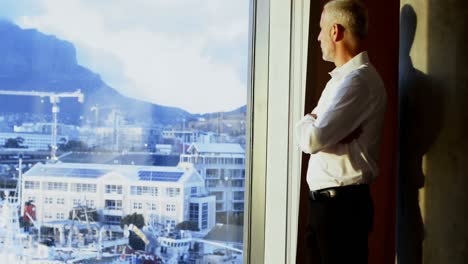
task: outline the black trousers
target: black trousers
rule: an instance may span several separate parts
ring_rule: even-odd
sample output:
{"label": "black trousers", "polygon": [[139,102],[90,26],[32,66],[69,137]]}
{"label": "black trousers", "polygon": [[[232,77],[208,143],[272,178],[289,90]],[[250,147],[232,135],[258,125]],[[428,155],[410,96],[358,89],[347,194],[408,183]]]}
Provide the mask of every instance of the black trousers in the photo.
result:
{"label": "black trousers", "polygon": [[[306,231],[306,245],[310,251],[307,255],[309,256],[308,263],[319,264],[364,264],[368,263],[368,235],[372,228],[373,220],[373,205],[368,186],[340,187],[336,188],[336,197],[320,197],[315,199],[309,198],[309,203],[308,225]],[[343,192],[340,192],[340,188],[345,188]]]}

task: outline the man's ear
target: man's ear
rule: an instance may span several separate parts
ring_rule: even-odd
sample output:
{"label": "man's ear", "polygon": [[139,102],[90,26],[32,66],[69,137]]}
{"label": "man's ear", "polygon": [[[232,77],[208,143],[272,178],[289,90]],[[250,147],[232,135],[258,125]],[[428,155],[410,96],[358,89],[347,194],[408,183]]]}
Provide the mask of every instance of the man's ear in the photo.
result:
{"label": "man's ear", "polygon": [[343,26],[339,24],[334,24],[332,25],[331,34],[332,40],[335,42],[341,41],[344,37],[344,30],[345,30]]}

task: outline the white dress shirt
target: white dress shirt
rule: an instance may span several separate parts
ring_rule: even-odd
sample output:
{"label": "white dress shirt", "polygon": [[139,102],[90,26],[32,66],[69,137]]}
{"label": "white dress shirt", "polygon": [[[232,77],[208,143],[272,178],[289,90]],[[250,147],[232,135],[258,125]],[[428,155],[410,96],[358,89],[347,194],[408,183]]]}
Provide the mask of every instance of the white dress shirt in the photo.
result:
{"label": "white dress shirt", "polygon": [[[307,175],[307,180],[310,190],[317,190],[330,187],[369,183],[378,175],[378,161],[381,133],[386,105],[386,91],[382,80],[374,67],[370,64],[367,52],[361,52],[345,64],[335,69],[330,73],[331,79],[327,84],[316,107],[312,112],[317,118],[307,115],[302,118],[297,124],[297,138],[302,151],[310,154]],[[361,127],[362,131],[358,138],[347,144],[339,143],[345,137],[358,128]]]}

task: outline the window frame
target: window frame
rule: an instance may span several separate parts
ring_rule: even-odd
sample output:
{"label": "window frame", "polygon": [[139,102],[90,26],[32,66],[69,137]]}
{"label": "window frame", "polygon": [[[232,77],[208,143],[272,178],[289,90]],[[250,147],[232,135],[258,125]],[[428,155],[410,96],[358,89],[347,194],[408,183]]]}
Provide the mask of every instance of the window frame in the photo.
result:
{"label": "window frame", "polygon": [[244,263],[296,263],[297,225],[298,219],[301,161],[302,156],[294,141],[295,123],[303,116],[307,58],[310,0],[287,1],[281,0],[252,0],[250,19],[251,27],[249,55],[249,81],[247,111],[247,132],[244,223]]}

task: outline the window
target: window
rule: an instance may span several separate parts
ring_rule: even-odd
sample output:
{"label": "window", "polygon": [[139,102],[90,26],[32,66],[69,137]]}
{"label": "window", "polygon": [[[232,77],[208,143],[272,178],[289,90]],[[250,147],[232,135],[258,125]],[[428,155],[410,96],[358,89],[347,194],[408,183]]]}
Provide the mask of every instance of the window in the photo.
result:
{"label": "window", "polygon": [[[43,93],[70,91],[80,88],[85,97],[83,103],[78,97],[60,98],[54,107],[60,107],[60,114],[54,115],[49,103],[37,109],[33,106],[49,101],[50,97],[8,95],[19,102],[20,111],[0,104],[0,128],[10,128],[14,125],[24,130],[30,125],[35,144],[25,141],[23,145],[30,150],[39,149],[50,159],[56,159],[55,154],[63,154],[57,163],[42,163],[29,172],[40,172],[50,183],[25,183],[25,189],[43,189],[39,202],[45,202],[42,195],[54,196],[52,202],[63,208],[67,205],[94,207],[109,214],[100,216],[104,223],[118,224],[121,218],[114,215],[128,214],[127,209],[157,211],[158,224],[174,225],[188,217],[189,203],[197,204],[200,227],[207,228],[223,221],[213,209],[232,209],[222,203],[217,204],[216,200],[226,200],[227,188],[234,187],[240,191],[244,183],[227,182],[221,177],[221,170],[239,168],[244,164],[241,150],[246,148],[249,108],[249,86],[252,82],[249,72],[251,37],[250,6],[254,6],[255,1],[204,2],[186,5],[183,1],[171,1],[169,8],[163,1],[147,1],[100,3],[94,1],[76,0],[73,10],[62,9],[64,16],[56,17],[57,13],[47,8],[39,15],[28,7],[23,8],[20,18],[11,18],[18,33],[27,35],[15,40],[9,36],[0,36],[13,41],[8,47],[23,47],[16,56],[5,64],[5,74],[18,73],[12,76],[2,76],[12,81],[8,89],[24,91],[23,83],[36,83]],[[129,174],[130,166],[174,166],[174,158],[187,153],[191,142],[203,144],[215,144],[212,152],[193,147],[191,157],[182,156],[179,160],[191,162],[203,178],[194,177],[183,183],[174,181],[144,183]],[[119,14],[123,13],[130,19],[120,20],[105,14],[107,3]],[[31,49],[45,40],[60,52],[51,57],[47,48]],[[89,20],[89,12],[81,13],[82,10],[93,10],[93,23],[81,23],[82,31],[68,26]],[[53,122],[57,124],[57,139],[51,137]],[[35,6],[48,6],[47,0],[36,0]],[[177,8],[188,8],[193,15],[187,16]],[[44,58],[43,63],[35,66],[32,58]],[[219,193],[214,197],[203,197],[214,190]],[[181,18],[190,27],[178,27]],[[21,4],[12,1],[11,7],[20,8]],[[60,168],[62,173],[51,173],[54,167]],[[0,55],[11,54],[12,50],[0,51]],[[50,67],[59,69],[50,76]],[[49,153],[54,147],[58,147],[58,153]],[[122,39],[128,49],[121,50]],[[35,74],[30,76],[27,69],[34,69]],[[31,79],[35,75],[42,76],[41,80]],[[59,219],[56,211],[49,216]],[[185,43],[195,43],[188,50]],[[124,183],[118,179],[130,176]],[[241,255],[232,252],[235,258],[240,259]],[[101,167],[109,171],[101,174]],[[77,59],[76,54],[86,55]],[[28,37],[32,31],[35,38]],[[238,229],[244,224],[238,223]]]}
{"label": "window", "polygon": [[148,206],[148,210],[155,211],[159,210],[158,209],[157,203],[149,203],[147,204]]}
{"label": "window", "polygon": [[235,164],[243,165],[244,163],[244,158],[235,158]]}
{"label": "window", "polygon": [[122,185],[105,185],[105,192],[109,194],[122,194]]}
{"label": "window", "polygon": [[65,219],[65,214],[63,213],[57,213],[56,215],[56,219],[61,220]]}
{"label": "window", "polygon": [[107,224],[117,225],[120,224],[122,218],[120,216],[116,216],[106,215],[104,217],[104,222]]}
{"label": "window", "polygon": [[243,202],[244,198],[244,191],[236,191],[234,192],[233,193],[233,200],[242,200]]}
{"label": "window", "polygon": [[36,181],[25,181],[24,188],[27,189],[39,189],[40,187],[40,182]]}
{"label": "window", "polygon": [[59,182],[44,182],[43,185],[43,190],[52,191],[67,191],[68,189],[68,185],[67,183]]}
{"label": "window", "polygon": [[199,218],[199,204],[197,203],[190,203],[189,208],[189,221],[194,222],[198,224]]}
{"label": "window", "polygon": [[180,195],[180,188],[166,188],[166,195],[169,197],[176,197]]}
{"label": "window", "polygon": [[133,209],[142,209],[143,207],[143,206],[142,202],[134,202],[133,205]]}
{"label": "window", "polygon": [[122,201],[120,200],[105,200],[105,209],[112,210],[122,210]]}
{"label": "window", "polygon": [[219,184],[219,180],[208,180],[204,181],[206,182],[206,187],[217,187]]}
{"label": "window", "polygon": [[232,187],[244,187],[244,180],[232,180]]}
{"label": "window", "polygon": [[208,226],[208,203],[203,203],[202,206],[201,224],[201,228],[204,229],[206,229]]}
{"label": "window", "polygon": [[73,206],[76,207],[81,205],[81,200],[79,199],[73,199]]}
{"label": "window", "polygon": [[176,205],[174,204],[167,204],[166,207],[166,211],[169,212],[175,212],[176,210]]}
{"label": "window", "polygon": [[53,198],[51,197],[45,197],[44,199],[44,203],[47,204],[53,204]]}
{"label": "window", "polygon": [[176,223],[176,221],[174,220],[166,220],[166,226],[173,228],[175,227]]}
{"label": "window", "polygon": [[71,191],[76,192],[82,193],[83,192],[92,193],[96,193],[97,185],[95,184],[77,183],[72,183],[71,186]]}
{"label": "window", "polygon": [[131,195],[151,196],[155,196],[154,197],[158,195],[158,189],[157,187],[139,186],[131,186],[130,191]]}
{"label": "window", "polygon": [[217,178],[219,177],[219,170],[217,169],[206,169],[206,177]]}
{"label": "window", "polygon": [[215,191],[210,193],[213,195],[215,195],[217,201],[221,201],[224,200],[224,192],[220,191]]}

